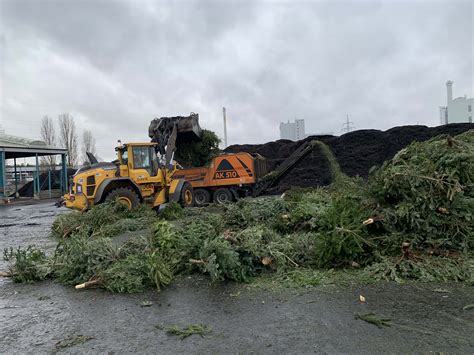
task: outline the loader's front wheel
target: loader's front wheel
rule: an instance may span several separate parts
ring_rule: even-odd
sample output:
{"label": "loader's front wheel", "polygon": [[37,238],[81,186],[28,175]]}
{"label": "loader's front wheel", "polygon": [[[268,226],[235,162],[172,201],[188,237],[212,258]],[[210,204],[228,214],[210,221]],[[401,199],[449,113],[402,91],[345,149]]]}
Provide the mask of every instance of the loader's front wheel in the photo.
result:
{"label": "loader's front wheel", "polygon": [[193,189],[191,185],[191,184],[186,182],[182,187],[180,195],[179,203],[180,203],[182,207],[193,207],[194,205],[194,196]]}
{"label": "loader's front wheel", "polygon": [[125,187],[121,187],[112,190],[108,193],[106,197],[106,201],[116,201],[124,205],[129,209],[139,206],[140,201],[137,195],[131,188]]}

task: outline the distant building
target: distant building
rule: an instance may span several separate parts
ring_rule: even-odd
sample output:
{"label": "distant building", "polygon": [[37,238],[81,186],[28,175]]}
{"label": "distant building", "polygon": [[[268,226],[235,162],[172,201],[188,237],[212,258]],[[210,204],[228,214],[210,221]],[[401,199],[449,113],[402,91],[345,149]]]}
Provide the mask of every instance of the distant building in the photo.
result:
{"label": "distant building", "polygon": [[286,123],[280,123],[280,139],[286,139],[294,141],[297,141],[306,138],[305,130],[305,126],[304,119],[295,119],[295,123],[290,123],[290,120]]}
{"label": "distant building", "polygon": [[453,82],[448,80],[446,84],[447,88],[447,106],[440,106],[440,124],[456,123],[467,122],[473,123],[473,116],[474,98],[460,97],[453,99],[452,88]]}

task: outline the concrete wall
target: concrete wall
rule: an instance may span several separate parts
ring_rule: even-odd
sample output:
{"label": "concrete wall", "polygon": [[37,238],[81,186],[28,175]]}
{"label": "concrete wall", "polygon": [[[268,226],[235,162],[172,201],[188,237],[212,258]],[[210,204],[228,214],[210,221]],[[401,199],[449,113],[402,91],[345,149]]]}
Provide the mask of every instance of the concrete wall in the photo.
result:
{"label": "concrete wall", "polygon": [[288,121],[288,123],[280,123],[280,139],[286,139],[295,141],[296,136],[295,135],[295,124]]}
{"label": "concrete wall", "polygon": [[474,98],[465,98],[461,97],[455,99],[448,103],[448,123],[473,122],[474,112]]}
{"label": "concrete wall", "polygon": [[305,123],[303,119],[296,119],[295,122],[295,136],[296,140],[300,140],[306,138],[305,131]]}
{"label": "concrete wall", "polygon": [[[464,123],[473,122],[474,112],[474,98],[460,97],[453,99],[453,82],[448,80],[446,84],[447,102],[447,122],[444,123]],[[443,108],[440,108],[440,119],[443,114]]]}
{"label": "concrete wall", "polygon": [[441,125],[448,124],[448,123],[447,106],[440,106],[440,123]]}

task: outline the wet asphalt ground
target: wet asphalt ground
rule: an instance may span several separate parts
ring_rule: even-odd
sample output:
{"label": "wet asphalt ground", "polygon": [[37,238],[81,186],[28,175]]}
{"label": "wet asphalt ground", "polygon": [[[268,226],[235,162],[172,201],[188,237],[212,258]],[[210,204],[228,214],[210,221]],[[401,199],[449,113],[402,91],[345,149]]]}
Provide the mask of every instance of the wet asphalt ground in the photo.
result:
{"label": "wet asphalt ground", "polygon": [[[81,353],[149,353],[172,354],[179,353],[226,354],[387,353],[429,353],[443,352],[465,354],[474,353],[474,309],[463,310],[464,306],[474,303],[474,288],[460,284],[382,283],[374,285],[348,288],[338,287],[320,287],[265,291],[240,284],[210,285],[207,278],[199,276],[181,278],[160,293],[152,291],[133,295],[114,294],[101,290],[75,290],[50,281],[26,285],[13,283],[10,279],[0,279],[0,354]],[[0,206],[0,248],[37,244],[51,253],[56,243],[47,236],[52,222],[59,213],[68,213],[64,208],[57,209],[51,202],[29,206]],[[211,328],[212,332],[204,337],[193,335],[182,340],[165,332],[164,327],[173,324],[184,326],[201,322]],[[355,312],[362,313],[372,312],[391,319],[390,326],[379,327],[354,318]],[[56,349],[57,343],[79,335],[90,336],[91,340],[63,349]],[[0,270],[6,270],[7,264],[0,260]],[[367,301],[361,304],[358,297],[363,294]],[[143,307],[143,301],[151,305]]]}

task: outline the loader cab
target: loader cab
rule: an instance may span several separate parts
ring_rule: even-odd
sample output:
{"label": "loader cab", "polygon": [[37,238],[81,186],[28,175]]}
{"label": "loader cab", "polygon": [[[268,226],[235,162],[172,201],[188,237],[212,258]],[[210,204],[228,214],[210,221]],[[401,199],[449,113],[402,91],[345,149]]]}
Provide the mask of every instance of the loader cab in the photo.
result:
{"label": "loader cab", "polygon": [[[141,197],[147,202],[154,206],[160,205],[168,201],[169,196],[177,193],[181,193],[181,188],[184,182],[179,185],[180,181],[173,181],[172,177],[176,169],[174,165],[170,170],[161,165],[156,154],[156,143],[129,143],[116,147],[117,151],[120,168],[120,173],[121,177],[127,177],[139,188]],[[183,204],[188,206],[193,204],[192,188],[190,184],[185,190],[190,194],[190,201]],[[174,199],[180,201],[180,195]]]}
{"label": "loader cab", "polygon": [[120,176],[128,176],[133,179],[134,175],[139,180],[147,180],[153,177],[157,177],[159,174],[159,164],[155,150],[155,143],[129,143],[127,144],[123,144],[116,148],[120,170]]}

